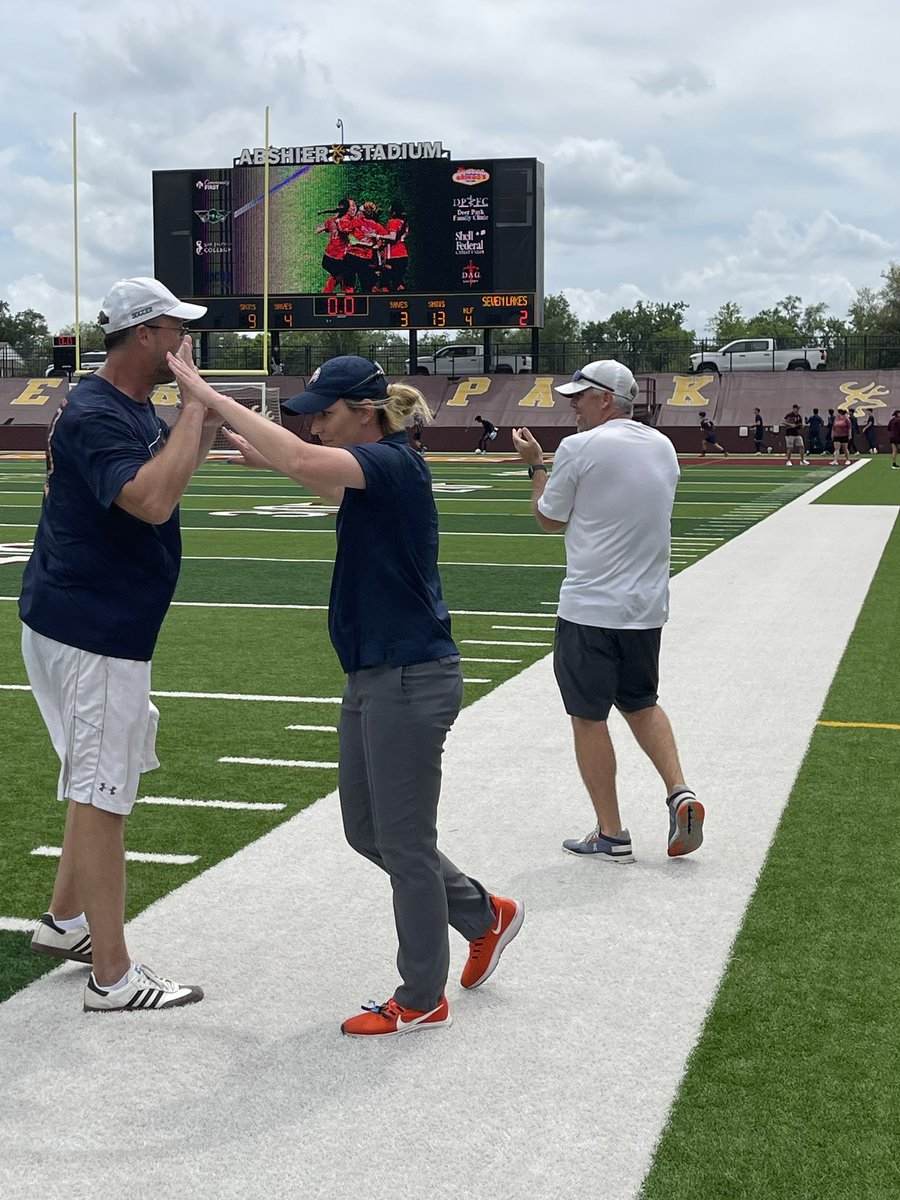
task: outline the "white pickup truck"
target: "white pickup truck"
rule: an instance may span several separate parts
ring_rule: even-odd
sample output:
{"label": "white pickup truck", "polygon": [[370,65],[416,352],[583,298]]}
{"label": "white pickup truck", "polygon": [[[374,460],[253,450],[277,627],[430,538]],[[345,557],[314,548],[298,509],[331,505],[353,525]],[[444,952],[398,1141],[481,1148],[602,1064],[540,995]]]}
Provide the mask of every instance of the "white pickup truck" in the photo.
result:
{"label": "white pickup truck", "polygon": [[[482,347],[472,344],[445,345],[431,355],[419,355],[417,361],[417,374],[444,375],[453,377],[485,374],[485,361]],[[532,369],[532,359],[530,355],[504,354],[498,350],[491,353],[491,373],[530,373]],[[405,362],[406,373],[409,373],[409,358]]]}
{"label": "white pickup truck", "polygon": [[729,342],[719,350],[693,354],[690,359],[692,373],[712,373],[738,371],[809,370],[825,370],[827,363],[827,351],[823,347],[791,349],[779,349],[775,338],[746,338]]}

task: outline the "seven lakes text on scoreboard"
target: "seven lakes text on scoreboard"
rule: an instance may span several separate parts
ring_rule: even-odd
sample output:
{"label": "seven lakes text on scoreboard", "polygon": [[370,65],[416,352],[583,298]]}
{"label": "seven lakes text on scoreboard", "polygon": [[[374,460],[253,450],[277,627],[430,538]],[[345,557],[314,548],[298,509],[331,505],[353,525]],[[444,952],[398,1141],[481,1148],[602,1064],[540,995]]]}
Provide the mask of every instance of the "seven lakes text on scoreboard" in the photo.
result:
{"label": "seven lakes text on scoreboard", "polygon": [[[543,324],[543,165],[533,159],[455,160],[447,158],[328,162],[311,152],[305,165],[274,165],[268,173],[258,164],[200,171],[165,171],[153,173],[155,272],[176,294],[202,302],[210,311],[197,327],[215,329],[308,329],[340,327],[406,329],[530,327]],[[268,231],[268,278],[264,273],[264,246]],[[264,292],[268,291],[268,315],[262,309]]]}

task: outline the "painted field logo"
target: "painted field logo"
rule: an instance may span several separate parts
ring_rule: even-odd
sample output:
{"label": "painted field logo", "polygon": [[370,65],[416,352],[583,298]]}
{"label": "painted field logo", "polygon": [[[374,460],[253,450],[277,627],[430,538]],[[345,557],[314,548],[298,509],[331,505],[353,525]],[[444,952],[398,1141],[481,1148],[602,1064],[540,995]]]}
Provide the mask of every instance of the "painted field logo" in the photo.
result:
{"label": "painted field logo", "polygon": [[460,184],[471,186],[487,182],[491,177],[489,172],[480,168],[459,168],[452,176],[453,181]]}

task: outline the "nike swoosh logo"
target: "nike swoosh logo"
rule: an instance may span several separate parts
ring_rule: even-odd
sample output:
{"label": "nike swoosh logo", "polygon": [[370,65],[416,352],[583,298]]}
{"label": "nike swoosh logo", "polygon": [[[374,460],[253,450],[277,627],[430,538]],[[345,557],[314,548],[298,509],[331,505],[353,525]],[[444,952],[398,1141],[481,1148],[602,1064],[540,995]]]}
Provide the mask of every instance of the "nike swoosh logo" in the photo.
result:
{"label": "nike swoosh logo", "polygon": [[436,1013],[438,1008],[420,1015],[408,1021],[403,1020],[402,1014],[397,1016],[397,1025],[398,1029],[402,1027],[411,1027],[423,1022]]}
{"label": "nike swoosh logo", "polygon": [[497,925],[491,932],[495,935],[499,935],[501,931],[502,925],[502,911],[498,917]]}

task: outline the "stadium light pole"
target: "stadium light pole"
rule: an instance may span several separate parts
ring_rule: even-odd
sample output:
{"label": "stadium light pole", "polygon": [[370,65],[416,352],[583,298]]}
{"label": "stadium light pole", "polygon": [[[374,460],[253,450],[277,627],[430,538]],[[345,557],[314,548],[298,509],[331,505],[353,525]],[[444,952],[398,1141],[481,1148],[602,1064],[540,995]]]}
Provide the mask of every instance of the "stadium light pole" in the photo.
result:
{"label": "stadium light pole", "polygon": [[339,118],[336,123],[336,128],[340,129],[341,141],[341,145],[345,145],[344,125],[342,119]]}

